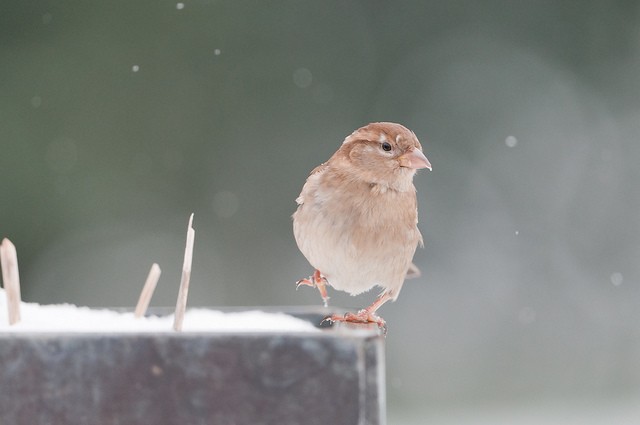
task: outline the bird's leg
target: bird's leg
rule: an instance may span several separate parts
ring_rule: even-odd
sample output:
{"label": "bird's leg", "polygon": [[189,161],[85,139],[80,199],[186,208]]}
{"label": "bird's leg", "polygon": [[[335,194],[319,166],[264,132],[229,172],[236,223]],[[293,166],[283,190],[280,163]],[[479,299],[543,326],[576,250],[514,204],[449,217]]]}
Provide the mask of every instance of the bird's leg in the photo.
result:
{"label": "bird's leg", "polygon": [[315,270],[314,274],[310,277],[299,280],[296,284],[296,289],[303,285],[318,288],[323,301],[324,306],[327,307],[329,298],[327,292],[326,286],[328,283],[327,279],[323,276],[319,270]]}
{"label": "bird's leg", "polygon": [[325,321],[334,322],[345,322],[366,324],[371,323],[375,323],[386,335],[386,324],[385,320],[378,316],[376,312],[383,304],[392,299],[392,297],[387,291],[378,297],[370,306],[355,313],[348,312],[343,315],[332,315],[324,319]]}

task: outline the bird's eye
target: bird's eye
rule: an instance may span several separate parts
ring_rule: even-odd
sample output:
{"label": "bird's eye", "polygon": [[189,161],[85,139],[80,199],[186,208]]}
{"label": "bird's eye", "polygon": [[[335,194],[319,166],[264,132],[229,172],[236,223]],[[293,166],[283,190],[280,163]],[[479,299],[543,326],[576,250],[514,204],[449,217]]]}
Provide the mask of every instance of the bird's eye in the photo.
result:
{"label": "bird's eye", "polygon": [[392,147],[390,143],[385,141],[385,142],[382,143],[381,146],[384,151],[388,152],[392,150]]}

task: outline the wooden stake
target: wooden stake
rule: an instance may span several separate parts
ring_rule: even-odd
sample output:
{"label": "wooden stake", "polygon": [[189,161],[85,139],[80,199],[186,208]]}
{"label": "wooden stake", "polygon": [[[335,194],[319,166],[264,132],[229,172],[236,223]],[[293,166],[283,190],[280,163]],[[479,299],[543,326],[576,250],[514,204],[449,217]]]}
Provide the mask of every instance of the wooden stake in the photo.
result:
{"label": "wooden stake", "polygon": [[3,283],[6,292],[9,318],[9,324],[13,325],[20,321],[20,305],[21,301],[20,288],[19,273],[16,249],[12,242],[5,238],[0,246],[0,263],[2,270]]}
{"label": "wooden stake", "polygon": [[161,270],[158,264],[154,263],[151,267],[138,301],[134,314],[137,319],[145,315],[151,299],[155,290],[157,283],[161,274]]}
{"label": "wooden stake", "polygon": [[195,233],[192,225],[194,214],[192,213],[189,220],[184,258],[182,275],[174,318],[174,323],[173,327],[175,331],[181,331],[185,314],[188,294],[192,262]]}

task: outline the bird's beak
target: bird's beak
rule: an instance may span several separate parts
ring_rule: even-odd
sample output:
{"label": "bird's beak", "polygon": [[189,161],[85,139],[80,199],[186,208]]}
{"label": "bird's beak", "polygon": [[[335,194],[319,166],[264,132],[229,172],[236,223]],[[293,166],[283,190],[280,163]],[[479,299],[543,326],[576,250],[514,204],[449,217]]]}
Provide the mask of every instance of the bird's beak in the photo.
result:
{"label": "bird's beak", "polygon": [[414,169],[420,169],[427,168],[432,171],[432,165],[420,149],[412,149],[411,150],[398,158],[401,167],[404,167]]}

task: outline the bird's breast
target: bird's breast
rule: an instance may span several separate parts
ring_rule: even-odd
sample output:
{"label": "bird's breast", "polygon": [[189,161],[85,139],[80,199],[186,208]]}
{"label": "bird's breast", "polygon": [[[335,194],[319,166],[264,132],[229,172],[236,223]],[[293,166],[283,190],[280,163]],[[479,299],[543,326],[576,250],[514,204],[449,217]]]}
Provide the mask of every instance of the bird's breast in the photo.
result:
{"label": "bird's breast", "polygon": [[383,189],[367,184],[345,190],[326,191],[320,188],[305,194],[303,204],[299,206],[294,218],[294,233],[300,249],[312,265],[323,272],[334,287],[354,293],[362,292],[374,285],[388,285],[401,283],[421,237],[416,225],[415,192],[399,192],[389,189]]}

